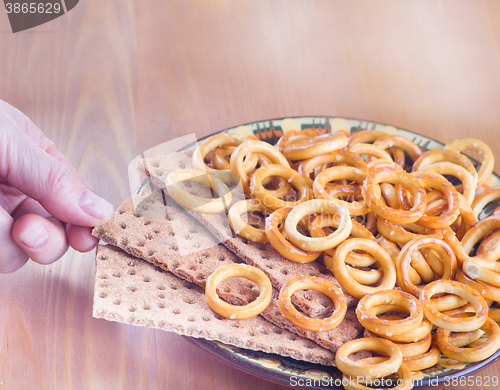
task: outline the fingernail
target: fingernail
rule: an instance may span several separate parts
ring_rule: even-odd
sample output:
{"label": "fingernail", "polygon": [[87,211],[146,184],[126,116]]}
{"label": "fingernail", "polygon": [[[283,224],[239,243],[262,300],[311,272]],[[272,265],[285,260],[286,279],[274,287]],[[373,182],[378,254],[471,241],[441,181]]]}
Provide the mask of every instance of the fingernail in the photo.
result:
{"label": "fingernail", "polygon": [[33,249],[37,249],[43,247],[46,243],[48,241],[49,235],[43,224],[38,222],[34,222],[25,229],[19,236],[19,240],[27,246]]}
{"label": "fingernail", "polygon": [[113,206],[108,202],[90,191],[86,191],[82,193],[79,199],[79,207],[85,212],[91,216],[97,219],[103,220],[109,217],[113,212]]}

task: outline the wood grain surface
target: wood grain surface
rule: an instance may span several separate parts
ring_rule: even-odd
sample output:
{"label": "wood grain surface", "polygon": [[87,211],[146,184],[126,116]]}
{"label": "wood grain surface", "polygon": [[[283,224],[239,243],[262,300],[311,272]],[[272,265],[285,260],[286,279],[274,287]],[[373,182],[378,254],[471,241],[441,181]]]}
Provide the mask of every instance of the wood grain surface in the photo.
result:
{"label": "wood grain surface", "polygon": [[[203,136],[221,129],[253,121],[285,116],[324,115],[360,118],[390,124],[447,142],[459,137],[474,136],[488,143],[500,159],[500,1],[461,0],[433,1],[369,0],[344,1],[252,0],[189,1],[185,0],[83,0],[67,15],[28,31],[12,34],[4,8],[0,5],[0,97],[26,113],[53,141],[101,195],[117,206],[130,195],[126,168],[133,157],[159,143],[189,133]],[[174,334],[93,319],[91,314],[94,274],[93,254],[82,254],[69,250],[61,260],[49,266],[29,264],[14,274],[0,276],[0,389],[279,389],[284,388],[228,367]],[[476,374],[474,378],[499,375],[500,362]],[[471,390],[492,388],[476,385],[463,387]]]}

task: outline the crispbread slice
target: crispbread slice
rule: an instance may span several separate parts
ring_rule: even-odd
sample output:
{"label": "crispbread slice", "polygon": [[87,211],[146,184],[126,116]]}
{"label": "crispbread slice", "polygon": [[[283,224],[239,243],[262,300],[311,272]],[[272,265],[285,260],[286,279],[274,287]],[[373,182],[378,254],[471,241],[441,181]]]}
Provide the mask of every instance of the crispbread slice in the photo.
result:
{"label": "crispbread slice", "polygon": [[110,245],[98,246],[96,260],[96,279],[93,312],[94,317],[136,325],[146,326],[175,332],[177,334],[217,341],[243,348],[277,354],[324,365],[334,365],[335,354],[309,340],[283,329],[277,327],[259,316],[243,320],[233,320],[220,317],[209,308],[201,288],[195,284],[184,281],[171,274],[145,261],[136,258]]}
{"label": "crispbread slice", "polygon": [[[233,235],[227,227],[227,221],[225,213],[213,214],[208,214],[187,210],[192,215],[203,224],[222,242],[245,262],[260,269],[268,275],[274,287],[278,289],[289,280],[295,277],[306,275],[321,277],[328,280],[341,287],[336,279],[326,268],[323,264],[318,261],[300,264],[291,261],[285,258],[268,243],[255,243],[237,235]],[[151,180],[153,184],[162,189],[166,188],[164,180],[167,174],[181,166],[187,168],[193,167],[190,156],[191,152],[179,152],[164,156],[159,156],[153,159],[145,159],[139,162],[138,168]],[[310,316],[320,316],[332,310],[332,302],[322,294],[312,292],[306,293],[315,299],[307,299],[304,292],[297,292],[294,296],[294,303]],[[201,197],[206,196],[204,187],[195,184],[191,188],[192,193]],[[357,300],[343,290],[348,306],[356,305]]]}
{"label": "crispbread slice", "polygon": [[[157,190],[147,195],[136,195],[123,203],[109,222],[94,228],[93,235],[109,244],[116,246],[136,257],[144,259],[161,268],[187,281],[195,283],[203,287],[207,277],[219,267],[223,265],[241,262],[236,255],[221,245],[217,245],[217,241],[204,226],[188,215],[170,199],[172,206],[167,210],[164,204],[168,198],[161,191]],[[250,302],[257,297],[259,292],[252,284],[244,283],[240,280],[228,280],[220,284],[218,291],[223,297],[232,303]],[[192,255],[178,255],[182,247],[191,249]]]}
{"label": "crispbread slice", "polygon": [[[213,236],[198,222],[188,215],[175,212],[175,203],[168,208],[171,212],[167,214],[165,203],[173,201],[159,191],[154,191],[148,195],[135,195],[135,199],[129,199],[120,206],[114,218],[109,222],[94,229],[95,236],[112,245],[117,246],[133,256],[143,259],[187,281],[192,282],[204,288],[206,278],[220,266],[241,261],[235,254],[222,245],[217,245]],[[319,332],[308,332],[290,322],[281,312],[275,299],[267,310],[262,315],[271,322],[314,341],[328,349],[336,351],[342,342],[360,336],[361,326],[354,315],[348,315],[342,325],[329,331]],[[217,290],[220,297],[233,304],[245,304],[251,302],[258,296],[259,292],[255,285],[241,278],[232,278],[219,284]],[[176,249],[170,249],[174,245],[193,245],[193,242],[212,246],[190,256],[178,256]],[[305,294],[305,299],[314,300],[313,294]]]}

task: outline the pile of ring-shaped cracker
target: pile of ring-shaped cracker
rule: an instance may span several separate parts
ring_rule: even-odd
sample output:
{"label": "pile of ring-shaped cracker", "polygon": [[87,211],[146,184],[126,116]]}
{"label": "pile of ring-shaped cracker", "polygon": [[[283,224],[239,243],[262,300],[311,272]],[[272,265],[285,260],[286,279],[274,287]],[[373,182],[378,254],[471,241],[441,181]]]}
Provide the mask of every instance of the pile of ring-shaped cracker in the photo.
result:
{"label": "pile of ring-shaped cracker", "polygon": [[[322,260],[346,292],[360,300],[356,310],[360,322],[366,330],[363,338],[344,343],[337,353],[337,367],[347,376],[361,376],[369,380],[397,373],[402,378],[411,378],[410,372],[436,366],[442,353],[449,358],[464,362],[474,362],[488,358],[500,348],[500,310],[490,307],[500,300],[500,216],[500,208],[481,222],[476,219],[486,205],[500,198],[500,187],[488,188],[487,183],[494,166],[493,153],[485,143],[475,139],[460,139],[440,149],[425,151],[404,137],[373,130],[360,131],[350,134],[346,131],[319,135],[314,129],[287,131],[274,146],[247,136],[225,133],[209,137],[193,152],[193,170],[172,171],[166,179],[167,191],[176,202],[187,208],[206,213],[227,212],[228,221],[234,232],[250,241],[270,243],[278,252],[291,261],[301,263]],[[258,315],[270,304],[272,287],[267,275],[250,265],[234,264],[217,269],[207,280],[206,295],[211,308],[225,318],[242,319]],[[344,319],[346,304],[342,291],[329,281],[317,277],[303,276],[288,281],[279,292],[279,305],[285,316],[296,325],[309,330],[320,331],[335,328]],[[260,295],[254,302],[243,306],[229,305],[217,296],[215,288],[223,280],[234,276],[244,277],[258,284]],[[296,291],[305,289],[322,292],[333,300],[336,309],[328,318],[309,318],[292,306],[291,296]],[[210,187],[220,196],[216,199],[196,198],[178,184],[187,180],[195,180]],[[264,230],[251,226],[240,216],[256,211],[267,215]],[[244,192],[247,198],[233,204],[227,183],[235,182]],[[351,362],[349,354],[367,349],[383,356]],[[477,171],[464,151],[475,151],[480,163]],[[448,181],[452,176],[459,179],[459,185]],[[430,333],[433,327],[437,328],[435,337]]]}

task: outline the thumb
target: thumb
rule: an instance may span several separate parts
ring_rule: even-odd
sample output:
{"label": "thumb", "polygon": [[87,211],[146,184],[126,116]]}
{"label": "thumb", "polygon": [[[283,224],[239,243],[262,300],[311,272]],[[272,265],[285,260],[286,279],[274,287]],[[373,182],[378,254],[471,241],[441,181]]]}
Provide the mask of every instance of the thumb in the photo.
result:
{"label": "thumb", "polygon": [[113,211],[112,205],[89,190],[77,178],[67,166],[39,147],[19,128],[15,122],[4,117],[0,122],[0,176],[11,185],[37,201],[51,214],[58,219],[75,225],[93,227],[111,218]]}

